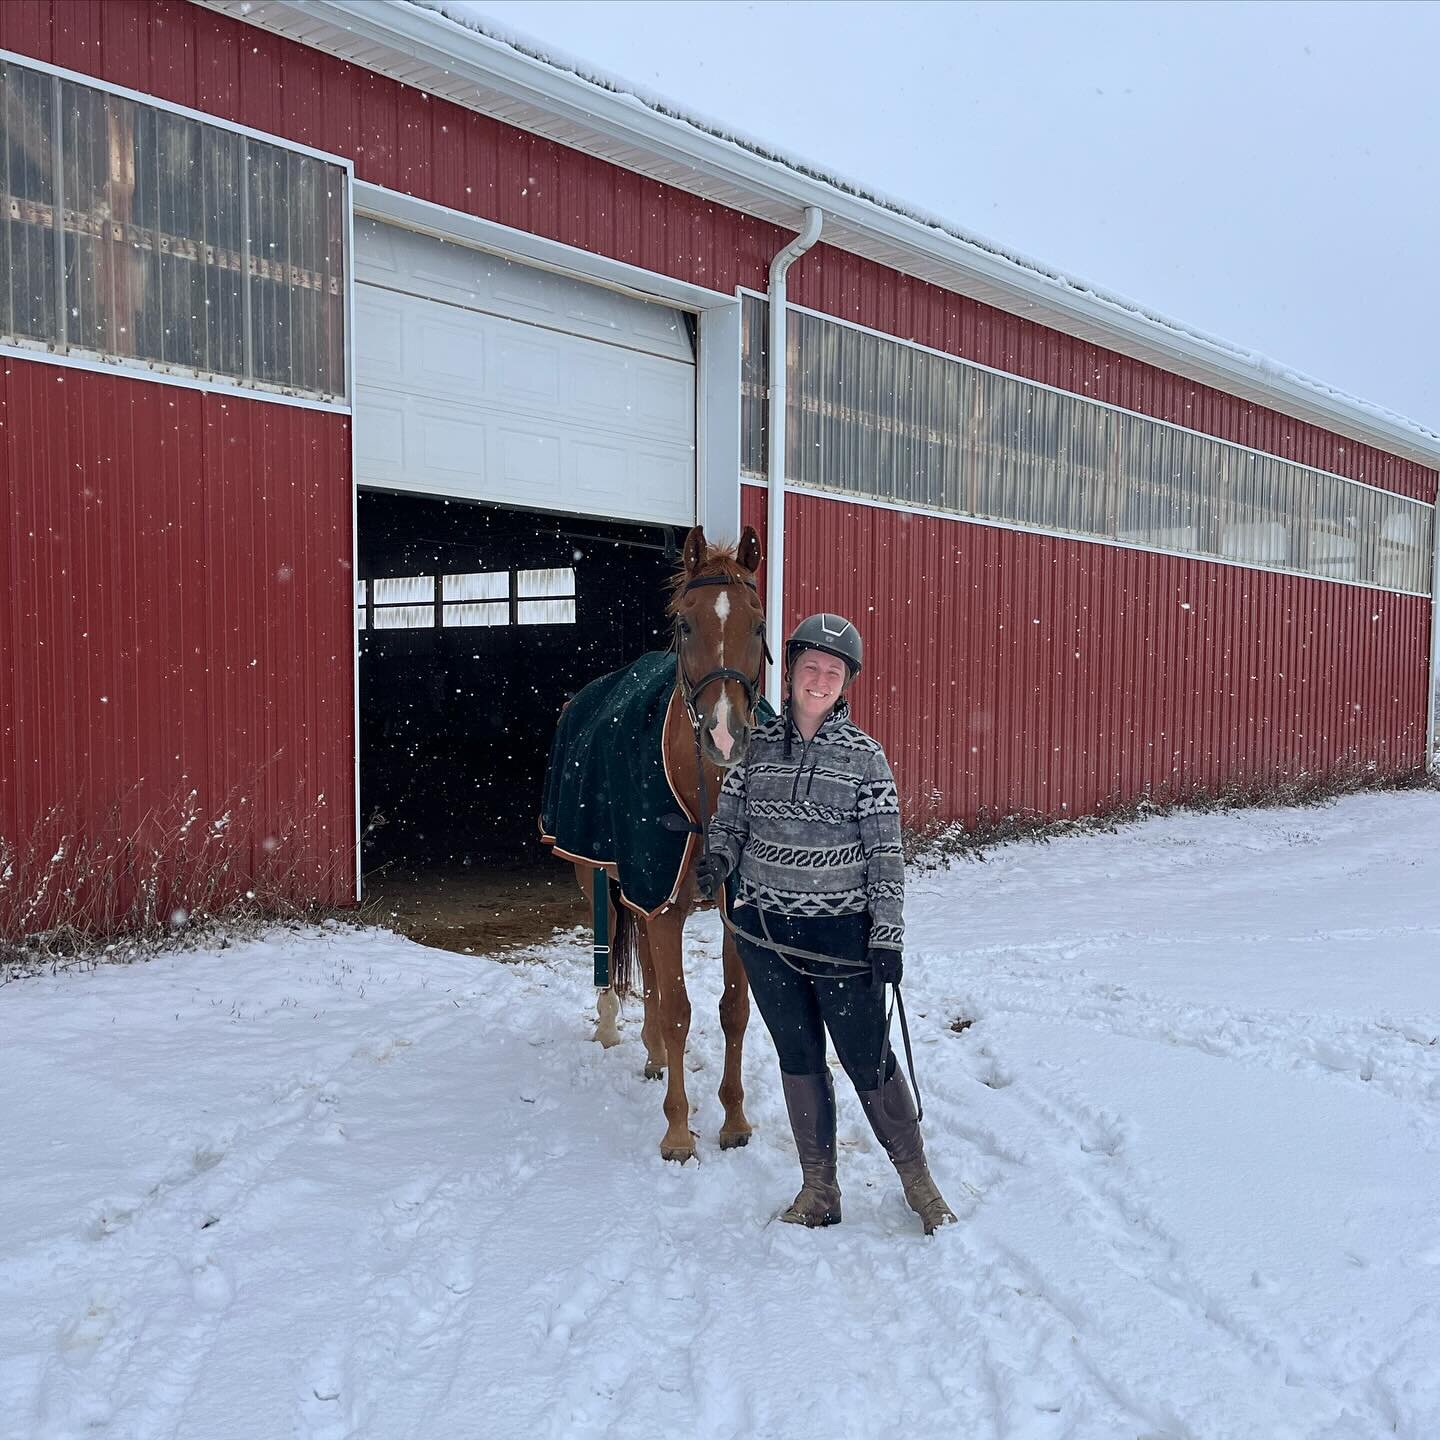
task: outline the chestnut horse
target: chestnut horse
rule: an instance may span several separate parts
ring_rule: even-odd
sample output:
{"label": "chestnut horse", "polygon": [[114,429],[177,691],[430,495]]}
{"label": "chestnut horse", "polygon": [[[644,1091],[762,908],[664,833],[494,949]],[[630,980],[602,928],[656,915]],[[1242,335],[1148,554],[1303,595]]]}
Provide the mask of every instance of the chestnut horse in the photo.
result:
{"label": "chestnut horse", "polygon": [[[666,713],[663,741],[667,776],[690,821],[709,824],[726,771],[745,758],[766,655],[764,616],[754,578],[762,557],[758,535],[748,526],[735,548],[710,546],[698,526],[686,538],[669,605],[678,660],[675,690]],[[701,852],[699,836],[691,836],[673,901],[648,917],[615,903],[616,887],[611,885],[610,950],[617,962],[609,987],[598,992],[596,1039],[607,1048],[618,1043],[619,998],[628,991],[623,956],[631,946],[637,953],[643,982],[645,1077],[667,1078],[664,1105],[667,1127],[660,1146],[662,1158],[683,1162],[696,1156],[683,1063],[692,1013],[683,969],[683,932],[687,916],[703,902],[696,889],[692,869]],[[723,941],[724,988],[719,1007],[725,1047],[724,1069],[718,1093],[725,1115],[718,1137],[721,1148],[745,1146],[753,1130],[744,1112],[741,1061],[749,1008],[748,984],[734,940],[727,929]],[[596,866],[578,862],[574,867],[583,894],[591,897]]]}

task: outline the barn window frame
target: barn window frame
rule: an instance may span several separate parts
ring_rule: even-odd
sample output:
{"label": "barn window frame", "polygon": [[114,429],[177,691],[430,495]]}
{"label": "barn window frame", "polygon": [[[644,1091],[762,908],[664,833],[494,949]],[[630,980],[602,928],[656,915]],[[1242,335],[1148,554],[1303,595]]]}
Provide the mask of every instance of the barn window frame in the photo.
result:
{"label": "barn window frame", "polygon": [[[353,161],[71,70],[0,49],[1,103],[12,85],[22,92],[18,102],[0,106],[0,263],[11,270],[11,293],[0,297],[0,353],[205,390],[221,390],[291,405],[350,413],[353,390]],[[44,323],[17,324],[13,295],[17,232],[25,242],[27,302],[39,284]]]}
{"label": "barn window frame", "polygon": [[[872,505],[1346,584],[1428,598],[1436,519],[1430,503],[1025,378],[804,307],[789,305],[786,487]],[[767,477],[768,298],[742,290],[742,476],[753,481]]]}

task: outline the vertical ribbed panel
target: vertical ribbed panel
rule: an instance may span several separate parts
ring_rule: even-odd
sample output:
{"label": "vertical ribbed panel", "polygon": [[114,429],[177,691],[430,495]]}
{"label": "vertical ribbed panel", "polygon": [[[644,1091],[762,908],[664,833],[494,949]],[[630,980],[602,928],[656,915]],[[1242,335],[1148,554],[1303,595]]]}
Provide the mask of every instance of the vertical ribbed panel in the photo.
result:
{"label": "vertical ribbed panel", "polygon": [[[0,501],[12,526],[0,545],[0,736],[18,765],[0,771],[0,826],[9,834],[53,803],[122,804],[138,824],[149,798],[193,782],[212,808],[248,789],[261,838],[288,814],[314,817],[313,863],[341,898],[353,882],[350,515],[346,422],[336,416],[9,361]],[[1366,760],[1398,772],[1421,761],[1428,602],[1354,588],[797,496],[790,498],[790,621],[817,607],[849,611],[865,630],[873,658],[856,696],[860,716],[888,745],[914,818],[1012,812],[1079,813],[1156,788],[1173,792]],[[0,7],[0,46],[353,158],[359,177],[724,292],[765,288],[769,260],[787,237],[774,227],[532,136],[182,0],[9,0]],[[789,285],[795,302],[1010,372],[1429,501],[1436,473],[820,245],[795,265]],[[744,516],[764,530],[764,490],[745,487]]]}
{"label": "vertical ribbed panel", "polygon": [[0,556],[0,795],[0,835],[12,843],[114,835],[144,850],[160,843],[193,790],[196,834],[227,813],[230,838],[246,837],[237,881],[274,863],[288,869],[291,898],[343,903],[354,896],[353,640],[348,417],[17,360],[0,361],[0,510],[8,522]]}
{"label": "vertical ribbed panel", "polygon": [[[352,158],[359,178],[727,293],[739,287],[766,290],[770,258],[791,237],[778,228],[534,136],[184,0],[9,0],[0,7],[0,45]],[[1436,472],[970,300],[821,244],[796,263],[788,281],[793,302],[958,356],[1429,502],[1436,498]]]}
{"label": "vertical ribbed panel", "polygon": [[[1090,813],[1149,794],[1167,798],[1373,765],[1378,774],[1408,773],[1423,764],[1430,605],[1426,600],[1327,582],[945,520],[792,493],[787,498],[787,629],[806,614],[825,608],[855,619],[866,640],[867,668],[853,695],[858,720],[886,744],[912,821],[1030,813],[1053,818]],[[766,491],[745,486],[742,517],[764,534]]]}

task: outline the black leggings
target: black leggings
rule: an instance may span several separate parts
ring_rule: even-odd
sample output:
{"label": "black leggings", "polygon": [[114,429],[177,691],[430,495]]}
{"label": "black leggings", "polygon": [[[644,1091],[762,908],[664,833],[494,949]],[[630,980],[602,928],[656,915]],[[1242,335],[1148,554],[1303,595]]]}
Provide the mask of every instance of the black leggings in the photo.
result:
{"label": "black leggings", "polygon": [[[893,1072],[895,1063],[885,1036],[884,987],[876,983],[869,971],[837,974],[837,978],[811,978],[797,973],[767,947],[735,937],[753,996],[774,1042],[783,1074],[813,1075],[825,1071],[825,1033],[828,1029],[839,1061],[858,1090],[873,1091]],[[867,913],[833,917],[792,917],[766,912],[765,921],[774,940],[825,954],[865,959],[870,926]],[[754,936],[764,935],[756,908],[746,904],[735,909],[733,923]],[[823,970],[816,962],[800,961],[806,969]]]}

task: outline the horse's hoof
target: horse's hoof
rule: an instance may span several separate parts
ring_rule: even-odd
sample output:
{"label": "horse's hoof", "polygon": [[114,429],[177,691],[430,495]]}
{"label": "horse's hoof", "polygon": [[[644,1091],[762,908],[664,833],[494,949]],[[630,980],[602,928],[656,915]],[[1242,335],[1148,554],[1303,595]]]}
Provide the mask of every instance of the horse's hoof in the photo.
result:
{"label": "horse's hoof", "polygon": [[647,1061],[642,1072],[645,1079],[653,1081],[664,1079],[665,1067],[652,1061]]}
{"label": "horse's hoof", "polygon": [[722,1130],[719,1136],[719,1145],[722,1150],[740,1148],[748,1145],[752,1132],[749,1128],[747,1130],[728,1133]]}
{"label": "horse's hoof", "polygon": [[696,1158],[696,1149],[693,1140],[685,1145],[671,1145],[661,1144],[661,1155],[663,1160],[677,1162],[683,1164],[688,1161]]}

